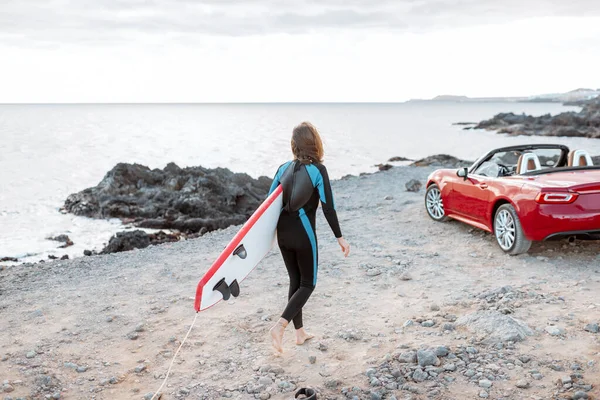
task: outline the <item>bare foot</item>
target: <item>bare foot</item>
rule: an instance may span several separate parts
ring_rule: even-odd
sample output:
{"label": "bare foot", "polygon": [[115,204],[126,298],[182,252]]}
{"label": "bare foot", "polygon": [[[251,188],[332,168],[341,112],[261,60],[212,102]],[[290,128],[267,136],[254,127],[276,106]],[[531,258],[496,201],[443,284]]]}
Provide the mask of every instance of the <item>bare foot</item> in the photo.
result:
{"label": "bare foot", "polygon": [[270,333],[272,340],[272,344],[275,349],[276,350],[281,353],[283,352],[282,343],[284,332],[288,322],[281,318],[276,325],[270,329]]}
{"label": "bare foot", "polygon": [[305,328],[301,328],[296,330],[296,343],[297,345],[301,345],[305,343],[306,341],[311,339],[314,338],[314,335],[308,333],[303,329]]}

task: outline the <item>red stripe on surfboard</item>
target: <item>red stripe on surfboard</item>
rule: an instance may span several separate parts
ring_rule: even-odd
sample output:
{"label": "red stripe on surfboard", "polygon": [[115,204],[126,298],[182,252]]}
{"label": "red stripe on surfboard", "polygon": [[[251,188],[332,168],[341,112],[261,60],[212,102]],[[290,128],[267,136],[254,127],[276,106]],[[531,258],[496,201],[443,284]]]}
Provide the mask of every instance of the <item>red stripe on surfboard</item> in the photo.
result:
{"label": "red stripe on surfboard", "polygon": [[282,193],[282,187],[280,184],[275,190],[261,205],[248,220],[230,242],[210,268],[201,279],[197,287],[194,307],[197,312],[201,311],[201,300],[204,286],[215,274],[225,261],[239,245],[245,236],[258,220],[274,202],[277,197]]}

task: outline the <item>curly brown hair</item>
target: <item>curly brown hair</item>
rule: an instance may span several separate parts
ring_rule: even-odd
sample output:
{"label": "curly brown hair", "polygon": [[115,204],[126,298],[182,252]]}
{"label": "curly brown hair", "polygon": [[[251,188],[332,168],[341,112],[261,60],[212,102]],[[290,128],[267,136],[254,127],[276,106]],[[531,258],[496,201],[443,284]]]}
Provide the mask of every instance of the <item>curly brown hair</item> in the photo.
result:
{"label": "curly brown hair", "polygon": [[291,141],[291,147],[295,159],[305,164],[316,162],[322,163],[324,154],[322,141],[317,128],[309,122],[303,122],[294,128]]}

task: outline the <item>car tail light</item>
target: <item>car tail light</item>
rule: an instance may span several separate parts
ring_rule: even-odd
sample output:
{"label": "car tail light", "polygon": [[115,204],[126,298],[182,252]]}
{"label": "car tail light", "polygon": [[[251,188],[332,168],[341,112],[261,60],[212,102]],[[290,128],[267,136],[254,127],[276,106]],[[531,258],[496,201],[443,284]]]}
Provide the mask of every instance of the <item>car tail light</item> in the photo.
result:
{"label": "car tail light", "polygon": [[538,194],[536,198],[536,202],[542,204],[570,204],[574,202],[578,198],[579,194],[572,192],[553,192],[543,193],[543,192]]}

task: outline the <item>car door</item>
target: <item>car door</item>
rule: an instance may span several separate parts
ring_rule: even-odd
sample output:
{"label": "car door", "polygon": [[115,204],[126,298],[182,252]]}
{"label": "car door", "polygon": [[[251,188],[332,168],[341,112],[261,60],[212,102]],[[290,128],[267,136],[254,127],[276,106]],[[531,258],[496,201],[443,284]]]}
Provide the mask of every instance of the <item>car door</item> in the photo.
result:
{"label": "car door", "polygon": [[452,189],[452,195],[453,199],[452,204],[453,211],[462,216],[480,223],[485,223],[486,219],[486,212],[488,205],[490,194],[488,188],[493,178],[474,174],[468,176],[466,180],[462,179],[454,181]]}

